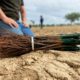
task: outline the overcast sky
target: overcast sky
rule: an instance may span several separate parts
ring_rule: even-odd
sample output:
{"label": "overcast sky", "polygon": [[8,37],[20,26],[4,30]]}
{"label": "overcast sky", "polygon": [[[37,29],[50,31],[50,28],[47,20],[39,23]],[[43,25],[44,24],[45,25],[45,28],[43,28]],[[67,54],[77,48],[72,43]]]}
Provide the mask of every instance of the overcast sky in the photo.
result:
{"label": "overcast sky", "polygon": [[28,21],[33,20],[36,22],[34,23],[39,23],[39,19],[40,15],[43,15],[45,20],[45,23],[48,24],[53,24],[57,23],[55,24],[64,23],[68,21],[64,19],[64,15],[71,12],[80,12],[80,0],[24,0],[26,9],[27,11],[27,15]]}

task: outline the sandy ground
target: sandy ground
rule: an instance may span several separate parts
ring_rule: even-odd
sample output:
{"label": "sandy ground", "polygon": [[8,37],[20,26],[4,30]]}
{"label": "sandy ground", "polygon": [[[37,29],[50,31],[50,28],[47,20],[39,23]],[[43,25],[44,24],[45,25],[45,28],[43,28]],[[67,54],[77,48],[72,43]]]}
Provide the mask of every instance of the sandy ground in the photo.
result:
{"label": "sandy ground", "polygon": [[76,33],[80,33],[80,26],[75,26],[77,25],[73,26],[55,26],[49,27],[45,27],[42,29],[38,28],[40,27],[32,28],[32,29],[36,36],[39,35],[37,36],[42,35],[42,36],[49,35],[54,35],[67,34]]}
{"label": "sandy ground", "polygon": [[[42,51],[30,52],[32,53],[22,55],[18,57],[10,58],[0,59],[0,80],[80,80],[80,52],[75,52],[71,51],[73,52],[61,51],[50,50],[48,51]],[[64,27],[57,27],[51,28],[53,27],[47,28],[43,28],[45,29],[41,30],[38,28],[32,28],[32,29],[35,33],[37,35],[56,35],[66,33],[78,33],[80,32],[80,28],[79,26],[71,27],[68,26]]]}

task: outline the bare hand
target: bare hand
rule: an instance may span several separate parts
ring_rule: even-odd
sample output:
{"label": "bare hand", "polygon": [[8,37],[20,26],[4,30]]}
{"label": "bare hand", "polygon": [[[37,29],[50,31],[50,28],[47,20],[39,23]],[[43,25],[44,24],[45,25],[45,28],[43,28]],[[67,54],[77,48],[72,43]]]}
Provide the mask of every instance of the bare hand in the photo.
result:
{"label": "bare hand", "polygon": [[22,21],[22,23],[25,27],[29,27],[29,25],[25,22],[27,21]]}
{"label": "bare hand", "polygon": [[18,25],[15,20],[12,19],[8,17],[7,17],[3,19],[3,22],[9,25],[13,28],[14,26],[14,28],[18,28]]}

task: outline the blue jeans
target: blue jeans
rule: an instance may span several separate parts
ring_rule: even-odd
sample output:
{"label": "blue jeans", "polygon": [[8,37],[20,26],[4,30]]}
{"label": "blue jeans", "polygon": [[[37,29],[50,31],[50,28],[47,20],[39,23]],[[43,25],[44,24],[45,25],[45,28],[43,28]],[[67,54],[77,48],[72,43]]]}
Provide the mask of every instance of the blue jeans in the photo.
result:
{"label": "blue jeans", "polygon": [[15,21],[18,23],[19,27],[17,28],[13,28],[10,26],[6,24],[2,21],[0,21],[0,34],[3,34],[1,33],[6,34],[7,30],[9,32],[15,33],[19,35],[29,35],[33,36],[33,32],[28,28],[26,26],[25,28],[23,24],[18,21]]}

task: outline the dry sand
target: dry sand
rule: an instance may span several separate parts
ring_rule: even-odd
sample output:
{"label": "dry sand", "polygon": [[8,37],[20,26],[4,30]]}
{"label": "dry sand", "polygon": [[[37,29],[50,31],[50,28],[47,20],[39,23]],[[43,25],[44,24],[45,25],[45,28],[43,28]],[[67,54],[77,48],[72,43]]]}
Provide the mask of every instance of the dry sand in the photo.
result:
{"label": "dry sand", "polygon": [[39,35],[37,36],[42,35],[42,36],[45,35],[43,36],[48,35],[54,35],[67,34],[76,33],[80,33],[80,26],[75,25],[73,26],[54,26],[50,27],[49,25],[49,27],[45,27],[42,29],[38,28],[40,27],[32,28],[32,29],[35,33],[35,35]]}
{"label": "dry sand", "polygon": [[[0,80],[80,80],[80,52],[74,52],[60,51],[50,50],[48,51],[42,51],[30,52],[32,53],[22,55],[22,56],[11,58],[0,59]],[[38,28],[31,29],[37,34],[35,35],[55,35],[65,33],[79,33],[80,31],[80,27],[78,26],[76,27],[61,27],[61,28],[59,27],[55,28],[57,27],[51,28],[53,27],[47,28],[43,28],[45,29],[41,30]]]}

